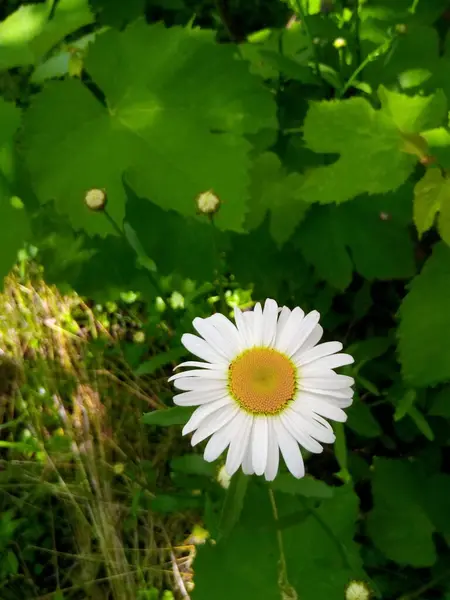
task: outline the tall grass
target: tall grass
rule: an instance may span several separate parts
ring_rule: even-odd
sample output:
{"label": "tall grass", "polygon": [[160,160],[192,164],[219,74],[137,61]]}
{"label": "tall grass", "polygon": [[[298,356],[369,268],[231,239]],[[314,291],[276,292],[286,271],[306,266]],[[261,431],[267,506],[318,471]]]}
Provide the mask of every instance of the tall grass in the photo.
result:
{"label": "tall grass", "polygon": [[[0,599],[14,598],[120,600],[157,599],[160,590],[171,588],[183,597],[188,597],[189,579],[188,568],[193,549],[180,543],[187,537],[189,524],[183,516],[162,518],[151,511],[151,504],[156,487],[167,475],[166,463],[179,437],[165,432],[152,439],[141,423],[142,413],[161,406],[160,396],[165,390],[165,378],[152,378],[150,385],[134,375],[123,356],[121,340],[128,332],[119,326],[105,328],[79,297],[74,294],[63,296],[35,273],[25,279],[13,274],[7,279],[4,293],[0,295],[0,509],[14,524],[14,533],[3,536],[3,556],[12,563],[11,571],[0,584]],[[0,526],[0,554],[2,550],[2,530]]]}

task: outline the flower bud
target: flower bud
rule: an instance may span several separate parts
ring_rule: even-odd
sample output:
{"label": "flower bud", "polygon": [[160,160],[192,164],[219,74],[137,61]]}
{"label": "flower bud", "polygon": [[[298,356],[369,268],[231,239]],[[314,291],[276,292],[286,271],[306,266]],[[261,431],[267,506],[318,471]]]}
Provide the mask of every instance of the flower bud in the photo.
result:
{"label": "flower bud", "polygon": [[333,45],[336,49],[340,49],[344,48],[347,44],[347,42],[344,38],[340,37],[339,37],[334,40]]}
{"label": "flower bud", "polygon": [[352,580],[348,585],[345,592],[345,600],[370,600],[371,592],[367,584],[363,581]]}
{"label": "flower bud", "polygon": [[98,212],[98,211],[102,211],[105,209],[107,202],[107,196],[105,191],[101,189],[96,188],[92,188],[87,192],[85,196],[84,201],[86,205],[90,210]]}
{"label": "flower bud", "polygon": [[200,213],[211,216],[218,212],[220,205],[220,199],[214,194],[212,190],[209,190],[199,195],[196,200],[197,206]]}
{"label": "flower bud", "polygon": [[403,23],[399,23],[401,24],[397,24],[395,27],[396,32],[400,34],[405,34],[407,31],[407,25]]}

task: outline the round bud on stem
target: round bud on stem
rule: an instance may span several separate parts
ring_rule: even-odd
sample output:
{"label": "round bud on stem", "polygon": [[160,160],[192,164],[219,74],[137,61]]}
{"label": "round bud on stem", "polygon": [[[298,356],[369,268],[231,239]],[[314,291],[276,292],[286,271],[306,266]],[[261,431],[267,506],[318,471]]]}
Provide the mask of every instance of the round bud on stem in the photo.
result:
{"label": "round bud on stem", "polygon": [[220,199],[214,194],[212,190],[209,190],[199,195],[196,200],[197,207],[199,212],[206,215],[211,216],[217,213],[220,207]]}
{"label": "round bud on stem", "polygon": [[407,31],[407,25],[403,23],[402,23],[395,25],[395,29],[398,34],[405,34]]}
{"label": "round bud on stem", "polygon": [[90,210],[98,212],[98,211],[102,211],[105,209],[107,202],[107,195],[105,190],[100,189],[96,188],[92,188],[87,192],[85,196],[84,201],[86,205]]}
{"label": "round bud on stem", "polygon": [[370,600],[371,594],[370,589],[367,584],[363,581],[352,580],[348,585],[345,591],[345,600]]}
{"label": "round bud on stem", "polygon": [[334,40],[333,45],[336,49],[341,49],[347,46],[347,42],[344,38],[340,37],[339,37]]}

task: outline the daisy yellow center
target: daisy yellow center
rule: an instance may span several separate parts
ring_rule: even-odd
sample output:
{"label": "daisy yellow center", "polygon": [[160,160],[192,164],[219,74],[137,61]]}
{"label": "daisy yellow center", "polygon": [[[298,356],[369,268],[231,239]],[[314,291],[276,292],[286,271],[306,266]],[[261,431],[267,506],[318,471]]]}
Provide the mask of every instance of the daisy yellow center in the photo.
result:
{"label": "daisy yellow center", "polygon": [[287,356],[273,349],[256,347],[245,351],[230,363],[228,378],[229,389],[234,399],[241,405],[244,410],[253,414],[276,414],[283,410],[294,397],[296,390],[296,368]]}

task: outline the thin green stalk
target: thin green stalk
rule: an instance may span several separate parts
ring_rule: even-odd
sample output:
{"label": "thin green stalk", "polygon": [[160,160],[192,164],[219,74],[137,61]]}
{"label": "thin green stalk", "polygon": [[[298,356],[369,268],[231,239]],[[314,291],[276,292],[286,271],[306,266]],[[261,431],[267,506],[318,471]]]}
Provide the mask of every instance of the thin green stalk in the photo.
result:
{"label": "thin green stalk", "polygon": [[210,218],[212,234],[213,248],[216,264],[216,273],[218,284],[219,289],[220,305],[221,312],[226,315],[227,311],[227,305],[225,296],[225,292],[223,283],[222,276],[221,260],[217,233],[217,229],[214,220],[213,214]]}
{"label": "thin green stalk", "polygon": [[274,519],[276,526],[276,530],[277,542],[279,550],[279,574],[278,583],[284,597],[294,598],[298,598],[297,594],[293,587],[289,583],[286,558],[284,550],[284,545],[281,530],[279,526],[279,515],[273,491],[269,486],[268,491]]}
{"label": "thin green stalk", "polygon": [[305,31],[310,47],[313,57],[317,76],[320,77],[319,55],[317,47],[314,43],[312,33],[306,18],[306,15],[300,0],[295,0],[295,4],[297,12],[304,27]]}
{"label": "thin green stalk", "polygon": [[393,39],[389,39],[382,44],[371,52],[367,56],[364,60],[354,71],[350,77],[340,90],[337,91],[337,97],[340,98],[344,95],[367,65],[374,60],[379,56],[385,54],[391,46],[393,42]]}

